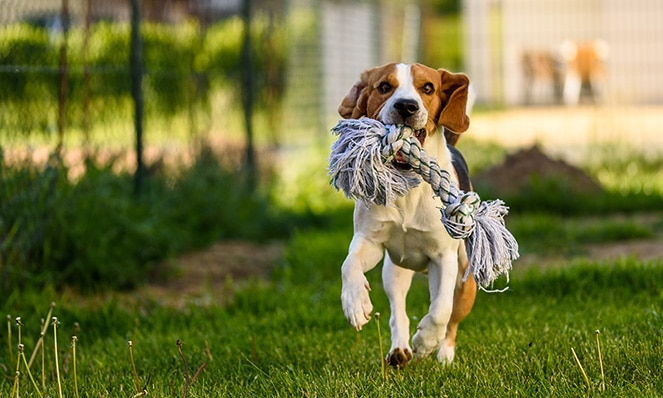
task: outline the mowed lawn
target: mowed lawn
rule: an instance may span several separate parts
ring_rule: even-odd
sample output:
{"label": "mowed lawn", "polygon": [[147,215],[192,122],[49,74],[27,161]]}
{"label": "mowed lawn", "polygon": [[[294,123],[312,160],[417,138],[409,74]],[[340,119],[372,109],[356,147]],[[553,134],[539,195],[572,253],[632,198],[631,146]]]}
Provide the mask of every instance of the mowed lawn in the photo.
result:
{"label": "mowed lawn", "polygon": [[[373,320],[358,334],[347,323],[341,311],[339,268],[351,235],[349,228],[330,231],[301,231],[288,242],[284,260],[276,264],[271,280],[227,281],[227,288],[233,291],[225,304],[193,303],[177,309],[144,298],[139,291],[101,297],[85,297],[52,291],[14,292],[3,300],[2,313],[7,314],[7,326],[0,329],[0,366],[4,377],[0,381],[0,396],[9,397],[15,385],[18,332],[14,317],[21,316],[21,338],[29,360],[51,301],[56,301],[57,330],[49,325],[44,340],[45,352],[38,351],[31,369],[37,388],[33,386],[21,361],[17,396],[59,396],[58,377],[63,396],[133,397],[145,390],[152,396],[227,397],[359,397],[448,396],[453,397],[538,396],[663,396],[663,260],[643,261],[632,258],[598,261],[562,256],[551,263],[515,265],[506,293],[479,293],[475,308],[460,327],[455,363],[445,368],[430,357],[400,370],[389,369],[383,374],[381,359],[389,347],[388,304],[380,284],[379,267],[369,273],[375,310],[381,314],[379,321]],[[428,308],[428,291],[425,276],[417,277],[408,299],[412,330]],[[522,214],[515,219],[515,229],[527,231],[520,244],[536,241],[535,230]],[[77,336],[75,356],[70,344],[75,328]],[[54,337],[57,332],[58,368],[55,364]],[[589,242],[599,233],[587,232]]]}

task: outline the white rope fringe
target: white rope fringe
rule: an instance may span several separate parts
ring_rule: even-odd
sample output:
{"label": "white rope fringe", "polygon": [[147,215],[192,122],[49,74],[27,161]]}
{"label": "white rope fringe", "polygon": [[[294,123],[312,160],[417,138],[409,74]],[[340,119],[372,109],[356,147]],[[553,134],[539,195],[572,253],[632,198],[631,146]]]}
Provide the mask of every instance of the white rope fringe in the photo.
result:
{"label": "white rope fringe", "polygon": [[[421,179],[430,184],[436,194],[442,201],[441,220],[450,236],[456,239],[464,239],[470,263],[463,280],[471,273],[480,287],[485,291],[501,274],[508,274],[513,262],[519,257],[517,241],[505,227],[504,216],[508,213],[508,209],[501,200],[482,202],[476,192],[463,192],[452,181],[448,172],[440,167],[435,159],[427,155],[409,127],[403,126],[385,125],[374,119],[342,119],[331,131],[339,137],[332,147],[328,169],[332,185],[338,190],[342,190],[348,198],[357,199],[380,205],[391,205],[397,196],[402,196],[419,184]],[[398,170],[391,162],[397,154],[411,166],[411,170]]]}

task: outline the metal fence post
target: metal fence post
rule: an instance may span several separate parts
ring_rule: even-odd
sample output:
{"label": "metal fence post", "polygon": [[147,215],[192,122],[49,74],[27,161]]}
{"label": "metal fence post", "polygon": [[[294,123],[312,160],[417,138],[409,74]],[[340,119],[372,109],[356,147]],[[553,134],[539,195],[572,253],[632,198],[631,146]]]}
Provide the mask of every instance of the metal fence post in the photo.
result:
{"label": "metal fence post", "polygon": [[241,62],[242,66],[241,71],[243,87],[242,92],[243,106],[246,134],[246,152],[245,165],[247,169],[249,188],[251,189],[255,188],[257,172],[253,139],[253,120],[254,92],[255,85],[253,73],[253,60],[251,34],[251,16],[252,18],[251,0],[244,0],[242,12],[244,27],[243,48],[242,46]]}
{"label": "metal fence post", "polygon": [[60,157],[64,142],[64,132],[66,125],[66,112],[68,89],[68,71],[67,48],[69,24],[69,9],[68,0],[62,0],[61,15],[63,30],[63,39],[60,50],[59,71],[58,108],[58,141],[56,151],[58,158]]}
{"label": "metal fence post", "polygon": [[140,29],[141,22],[140,7],[140,0],[131,0],[131,43],[130,60],[131,82],[131,89],[134,107],[135,144],[136,158],[136,170],[134,176],[134,195],[140,196],[143,180],[144,173],[143,150],[143,110],[144,102],[142,86],[143,68],[143,58],[142,41]]}
{"label": "metal fence post", "polygon": [[90,82],[90,68],[88,62],[89,43],[92,7],[91,6],[91,0],[85,0],[85,12],[83,32],[82,55],[83,72],[82,79],[82,96],[82,127],[84,147],[84,151],[86,151],[86,158],[89,154],[88,152],[90,143],[90,118],[89,114],[90,106],[90,92],[89,88]]}

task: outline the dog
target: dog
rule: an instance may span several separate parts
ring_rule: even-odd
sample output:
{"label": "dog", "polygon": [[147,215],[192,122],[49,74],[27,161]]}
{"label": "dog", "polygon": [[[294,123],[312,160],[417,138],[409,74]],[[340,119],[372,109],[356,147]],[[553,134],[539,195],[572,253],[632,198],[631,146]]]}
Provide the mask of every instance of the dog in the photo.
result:
{"label": "dog", "polygon": [[560,52],[565,64],[564,79],[563,100],[566,105],[579,105],[582,95],[586,95],[588,100],[592,103],[599,103],[604,100],[606,96],[607,74],[605,63],[609,54],[609,47],[607,43],[601,40],[589,42],[578,42],[566,41],[561,45]]}
{"label": "dog", "polygon": [[589,42],[564,41],[557,50],[535,49],[529,49],[523,52],[521,59],[521,66],[523,79],[524,101],[525,105],[549,103],[563,104],[571,106],[580,104],[581,100],[586,100],[591,103],[599,103],[605,100],[607,95],[607,77],[606,62],[610,52],[608,44],[601,40]]}
{"label": "dog", "polygon": [[[370,286],[364,274],[375,267],[384,256],[382,275],[384,287],[390,303],[391,348],[385,359],[393,367],[404,368],[412,358],[421,359],[437,350],[437,359],[443,363],[451,363],[455,354],[455,342],[458,325],[469,313],[475,301],[477,286],[472,276],[463,280],[468,264],[468,258],[463,241],[451,238],[440,221],[440,203],[429,184],[423,183],[397,199],[393,205],[382,206],[356,201],[354,212],[354,234],[346,257],[341,268],[342,280],[341,300],[344,313],[350,324],[358,331],[370,320],[373,307],[369,296]],[[409,126],[428,154],[436,158],[441,168],[446,169],[463,191],[472,190],[466,163],[459,151],[454,147],[460,134],[469,128],[469,118],[466,112],[469,83],[467,76],[417,64],[392,63],[365,70],[338,107],[338,113],[344,118],[370,117],[386,124],[396,124]],[[406,309],[406,297],[415,272],[428,273],[431,302],[428,313],[422,318],[412,339],[412,349],[409,343],[410,325]],[[395,167],[406,168],[410,166],[396,161]]]}
{"label": "dog", "polygon": [[554,104],[558,104],[562,102],[563,88],[563,77],[562,63],[556,55],[552,51],[531,49],[523,52],[521,59],[521,66],[523,78],[523,95],[525,105]]}

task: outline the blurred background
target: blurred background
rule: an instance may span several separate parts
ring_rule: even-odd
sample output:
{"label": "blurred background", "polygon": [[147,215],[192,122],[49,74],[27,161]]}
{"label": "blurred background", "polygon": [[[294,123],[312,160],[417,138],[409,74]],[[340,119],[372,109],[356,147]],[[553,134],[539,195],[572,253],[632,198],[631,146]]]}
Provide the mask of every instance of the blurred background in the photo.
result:
{"label": "blurred background", "polygon": [[[656,0],[423,0],[415,1],[231,0],[0,0],[0,154],[1,158],[0,271],[4,288],[28,282],[85,285],[98,280],[113,287],[130,287],[159,271],[162,260],[221,239],[269,240],[283,238],[296,229],[333,224],[339,210],[345,216],[352,204],[329,187],[325,168],[337,106],[363,69],[391,61],[418,62],[468,74],[473,84],[472,125],[459,144],[478,179],[509,157],[524,153],[526,168],[517,170],[528,186],[516,185],[518,192],[501,191],[487,179],[483,193],[505,195],[532,192],[532,175],[550,176],[538,168],[550,164],[563,182],[555,185],[565,196],[569,174],[580,182],[576,192],[595,192],[594,188],[626,198],[634,196],[659,203],[663,190],[663,134],[663,2]],[[126,276],[116,264],[136,272]],[[514,203],[533,203],[530,197]],[[549,193],[549,184],[538,187]]]}

